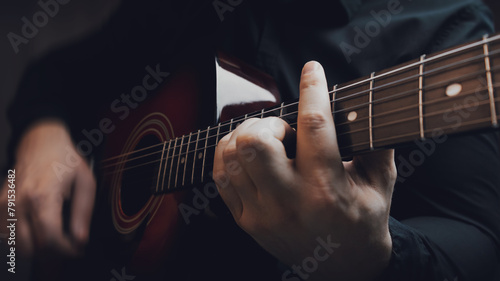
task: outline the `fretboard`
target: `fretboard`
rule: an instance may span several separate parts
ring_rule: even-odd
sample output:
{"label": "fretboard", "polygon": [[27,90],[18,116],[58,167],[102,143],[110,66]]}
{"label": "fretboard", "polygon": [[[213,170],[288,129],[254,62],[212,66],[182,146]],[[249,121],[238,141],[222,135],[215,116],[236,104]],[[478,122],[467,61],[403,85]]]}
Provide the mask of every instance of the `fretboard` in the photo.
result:
{"label": "fretboard", "polygon": [[[339,147],[343,157],[348,157],[373,150],[387,148],[411,142],[435,137],[444,134],[454,134],[498,127],[500,112],[500,98],[496,91],[500,84],[500,34],[493,37],[485,37],[480,41],[428,56],[423,55],[418,59],[385,71],[378,72],[349,83],[334,86],[330,94]],[[221,123],[203,130],[169,140],[163,144],[155,193],[164,193],[199,184],[211,180],[215,148],[219,140],[249,118],[280,117],[292,126],[296,128],[298,105],[299,101],[295,100]]]}

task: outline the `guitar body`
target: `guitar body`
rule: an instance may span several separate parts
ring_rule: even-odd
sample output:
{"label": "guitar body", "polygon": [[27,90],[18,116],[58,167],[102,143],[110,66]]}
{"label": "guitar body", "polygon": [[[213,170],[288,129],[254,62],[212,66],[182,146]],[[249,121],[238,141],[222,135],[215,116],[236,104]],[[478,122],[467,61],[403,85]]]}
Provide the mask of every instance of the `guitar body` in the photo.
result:
{"label": "guitar body", "polygon": [[[246,245],[241,245],[243,251],[261,253],[261,249],[232,222],[220,199],[211,197],[207,208],[199,209],[193,189],[204,189],[200,184],[192,184],[195,170],[182,173],[182,189],[162,194],[155,194],[154,190],[163,185],[166,189],[175,182],[180,185],[181,177],[175,173],[181,167],[187,170],[188,157],[181,157],[170,160],[168,146],[174,145],[172,140],[184,135],[183,142],[187,143],[191,132],[195,132],[207,124],[207,120],[226,120],[275,105],[279,102],[278,91],[270,76],[263,74],[239,61],[220,54],[212,66],[188,65],[168,77],[155,94],[134,109],[121,121],[113,123],[117,126],[107,137],[102,156],[96,169],[99,180],[98,196],[92,229],[91,241],[96,241],[91,249],[92,256],[101,256],[103,261],[100,265],[105,275],[106,269],[120,271],[125,267],[127,273],[146,278],[166,278],[170,280],[191,280],[189,270],[205,267],[196,263],[211,257],[215,253],[197,253],[199,260],[186,257],[186,249],[199,247],[194,245],[217,242],[206,237],[193,242],[192,237],[211,220],[227,225],[231,232],[239,232],[236,237],[244,237],[238,241],[247,241],[253,250],[243,250]],[[211,211],[206,210],[214,205],[224,213],[225,219],[221,220]],[[240,238],[234,238],[229,244],[219,246],[239,252],[232,244]],[[166,161],[171,161],[176,167],[166,168]],[[253,264],[249,256],[240,262]],[[188,267],[182,264],[187,259],[193,263]],[[210,180],[211,173],[206,172],[205,181]],[[216,104],[215,108],[206,108],[207,104]]]}
{"label": "guitar body", "polygon": [[117,125],[116,130],[108,136],[104,159],[121,155],[125,155],[115,159],[121,164],[108,168],[104,168],[102,184],[107,199],[105,203],[109,209],[106,215],[110,219],[117,238],[122,244],[121,252],[128,258],[133,269],[139,271],[151,271],[158,266],[161,261],[168,257],[168,251],[174,244],[182,228],[179,219],[178,206],[186,196],[184,191],[153,197],[151,187],[154,183],[153,177],[158,174],[158,163],[148,164],[135,164],[143,161],[130,161],[135,165],[144,165],[144,170],[129,172],[127,162],[135,156],[126,154],[143,147],[157,145],[183,134],[195,130],[200,116],[196,106],[201,84],[196,79],[189,71],[184,70],[168,80],[154,97],[132,111],[125,121]]}

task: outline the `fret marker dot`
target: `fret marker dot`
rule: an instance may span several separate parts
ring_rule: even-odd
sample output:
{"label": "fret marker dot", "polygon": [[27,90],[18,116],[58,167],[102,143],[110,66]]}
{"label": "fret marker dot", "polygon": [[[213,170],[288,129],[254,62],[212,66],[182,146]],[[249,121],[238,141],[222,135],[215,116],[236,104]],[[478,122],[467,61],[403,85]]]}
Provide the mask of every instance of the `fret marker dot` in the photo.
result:
{"label": "fret marker dot", "polygon": [[198,155],[198,159],[202,159],[203,154],[200,152]]}
{"label": "fret marker dot", "polygon": [[183,156],[181,159],[181,163],[184,163],[185,162],[185,158]]}
{"label": "fret marker dot", "polygon": [[449,85],[446,89],[446,95],[450,97],[452,97],[458,95],[462,90],[462,85],[458,83],[456,83]]}
{"label": "fret marker dot", "polygon": [[348,114],[347,119],[352,122],[353,121],[357,119],[357,113],[358,112],[352,111]]}

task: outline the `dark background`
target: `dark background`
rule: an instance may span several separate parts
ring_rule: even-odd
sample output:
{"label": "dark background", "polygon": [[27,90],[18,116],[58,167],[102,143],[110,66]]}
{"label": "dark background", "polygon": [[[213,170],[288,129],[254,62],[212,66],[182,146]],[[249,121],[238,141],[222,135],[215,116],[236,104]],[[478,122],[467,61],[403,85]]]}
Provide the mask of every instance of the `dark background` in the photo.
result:
{"label": "dark background", "polygon": [[[34,13],[41,10],[37,0],[17,0],[13,1],[1,0],[0,5],[0,167],[6,167],[6,148],[10,133],[10,126],[6,120],[6,110],[14,96],[25,68],[30,61],[45,54],[56,46],[67,43],[82,37],[96,30],[109,16],[119,3],[119,0],[107,0],[103,1],[93,0],[72,0],[64,5],[60,5],[59,11],[53,18],[49,18],[47,25],[39,29],[38,34],[26,44],[20,44],[18,53],[16,54],[7,36],[10,31],[22,36],[21,28],[24,24],[21,20],[22,16],[32,20]],[[0,174],[0,181],[6,175],[6,171]]]}
{"label": "dark background", "polygon": [[[60,6],[60,10],[53,18],[49,18],[48,24],[39,30],[38,34],[26,44],[19,45],[20,50],[16,55],[7,37],[8,32],[20,34],[23,23],[20,18],[25,17],[32,19],[34,13],[41,9],[36,0],[21,0],[9,1],[3,0],[0,6],[0,167],[5,167],[6,161],[6,147],[10,133],[10,128],[6,120],[6,109],[15,94],[23,72],[29,61],[41,56],[51,49],[58,45],[66,43],[86,35],[97,29],[119,4],[119,0],[107,0],[103,1],[91,0],[73,0],[66,4]],[[500,31],[500,2],[496,0],[484,0],[492,8],[496,17],[496,29]],[[0,177],[1,181],[6,173],[2,171]]]}

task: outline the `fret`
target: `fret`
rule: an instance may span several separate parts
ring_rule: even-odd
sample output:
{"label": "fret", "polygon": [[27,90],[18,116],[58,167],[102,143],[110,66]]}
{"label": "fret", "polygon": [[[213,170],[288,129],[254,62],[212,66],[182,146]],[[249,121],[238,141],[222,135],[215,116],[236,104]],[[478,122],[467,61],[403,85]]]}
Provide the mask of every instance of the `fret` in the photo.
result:
{"label": "fret", "polygon": [[[498,122],[496,113],[495,102],[493,83],[492,75],[491,73],[490,54],[489,49],[488,42],[483,43],[484,56],[484,60],[485,66],[488,91],[489,98],[490,102],[490,107],[492,123],[492,126],[496,127],[498,126]],[[486,34],[483,38],[483,41],[486,41],[488,37]]]}
{"label": "fret", "polygon": [[171,163],[170,168],[168,181],[168,185],[167,189],[170,190],[172,179],[173,181],[172,174],[173,166],[174,164],[175,152],[177,148],[177,142],[178,138],[176,138],[172,150]]}
{"label": "fret", "polygon": [[[425,85],[425,117],[424,124],[426,132],[430,132],[439,131],[439,133],[451,134],[469,130],[479,126],[478,122],[483,123],[488,117],[491,125],[491,115],[490,98],[487,86],[484,55],[484,44],[474,44],[473,47],[454,52],[447,56],[436,55],[426,59],[425,74],[424,73]],[[435,56],[440,56],[436,60]]]}
{"label": "fret", "polygon": [[423,104],[424,76],[424,63],[426,55],[425,54],[420,57],[419,78],[419,119],[420,133],[420,137],[423,141],[425,139],[424,118]]}
{"label": "fret", "polygon": [[181,138],[181,143],[179,147],[177,158],[177,165],[176,169],[175,180],[174,187],[177,187],[178,177],[179,173],[180,161],[182,157],[182,149],[184,141],[185,136],[184,134]]}
{"label": "fret", "polygon": [[[496,101],[495,106],[496,110],[497,120],[499,120],[500,114],[500,97],[498,93],[498,89],[500,84],[500,39],[498,36],[497,39],[489,43],[489,51],[490,55],[489,55],[491,66],[491,70],[495,101]],[[488,40],[492,40],[491,38]]]}
{"label": "fret", "polygon": [[265,109],[263,109],[261,110],[260,119],[263,119],[264,117],[264,113]]}
{"label": "fret", "polygon": [[233,118],[230,120],[229,131],[230,132],[234,131],[233,130],[232,125],[233,127],[233,122],[234,118]]}
{"label": "fret", "polygon": [[370,149],[369,118],[370,86],[371,80],[364,77],[350,84],[355,86],[346,86],[342,84],[337,87],[335,95],[335,109],[334,117],[336,128],[339,147],[342,156],[349,155],[357,151],[365,151]]}
{"label": "fret", "polygon": [[225,136],[231,132],[232,123],[232,119],[231,122],[220,123],[219,125],[217,135],[218,133],[218,138],[217,145],[220,140],[221,139]]}
{"label": "fret", "polygon": [[165,158],[165,164],[163,172],[162,182],[161,186],[162,188],[162,192],[164,191],[165,183],[165,177],[169,161],[170,148],[171,148],[172,139],[171,138],[168,142],[167,154]]}
{"label": "fret", "polygon": [[[218,142],[216,142],[217,134],[220,134],[220,123],[215,130],[215,128],[211,129],[208,134],[207,145],[205,152],[205,156],[204,169],[211,172],[212,170],[215,153],[216,146]],[[210,179],[211,177],[211,173],[207,174],[208,173],[204,173],[204,178],[201,180],[203,181],[206,179]]]}
{"label": "fret", "polygon": [[203,182],[204,176],[205,164],[207,148],[209,136],[209,132],[211,131],[211,127],[210,126],[207,128],[207,132],[205,138],[205,145],[203,151],[203,157],[202,166],[201,177],[200,182]]}
{"label": "fret", "polygon": [[217,129],[216,139],[215,143],[218,144],[219,140],[219,136],[221,125],[221,123],[219,123]]}
{"label": "fret", "polygon": [[283,101],[280,105],[280,110],[279,117],[282,118],[283,116],[283,111],[284,103]]}
{"label": "fret", "polygon": [[331,106],[331,110],[333,114],[333,117],[335,117],[335,106],[336,94],[338,86],[338,84],[336,84],[335,86],[334,84],[332,91]]}
{"label": "fret", "polygon": [[281,116],[282,119],[289,124],[292,128],[296,129],[297,128],[298,108],[298,102],[294,101],[289,104],[285,104],[281,111],[282,111]]}
{"label": "fret", "polygon": [[267,108],[265,108],[261,114],[264,117],[262,118],[273,117],[280,117],[281,112],[282,114],[282,109],[281,105],[274,105],[274,106]]}
{"label": "fret", "polygon": [[159,167],[157,180],[156,187],[156,193],[160,192],[159,191],[159,185],[161,174],[163,161],[163,157],[165,152],[166,143],[168,142],[164,141],[163,148],[162,147],[162,152],[160,160],[160,164]]}
{"label": "fret", "polygon": [[248,114],[246,114],[242,117],[238,117],[234,119],[236,120],[232,120],[231,132],[233,131],[240,125],[247,120],[248,120]]}
{"label": "fret", "polygon": [[[420,76],[422,63],[420,59],[409,62],[415,66],[406,68],[402,71],[392,71],[391,69],[383,71],[374,79],[373,125],[374,145],[377,148],[386,147],[394,144],[399,141],[404,142],[408,142],[421,137],[420,115]],[[386,76],[386,72],[391,72],[392,74]],[[413,63],[418,61],[418,65]]]}
{"label": "fret", "polygon": [[370,85],[369,96],[369,134],[370,150],[374,150],[373,141],[373,89],[375,72],[372,72],[371,75]]}
{"label": "fret", "polygon": [[199,159],[203,158],[202,157],[202,153],[200,152],[198,152],[199,141],[200,135],[201,130],[198,130],[197,135],[196,141],[195,143],[195,147],[193,155],[193,163],[191,177],[191,184],[194,184],[194,176],[198,166],[196,164],[197,157]]}
{"label": "fret", "polygon": [[186,185],[185,184],[185,178],[187,165],[188,161],[191,157],[189,157],[189,153],[190,149],[189,148],[191,144],[192,133],[190,133],[189,136],[188,141],[186,145],[186,150],[182,157],[183,157],[184,165],[182,181],[182,186]]}

